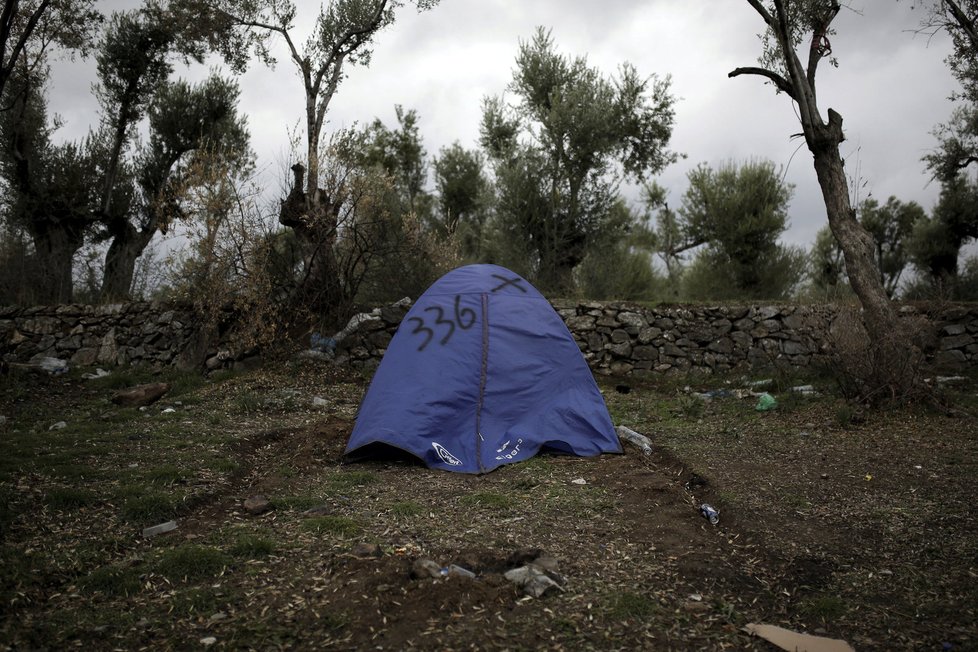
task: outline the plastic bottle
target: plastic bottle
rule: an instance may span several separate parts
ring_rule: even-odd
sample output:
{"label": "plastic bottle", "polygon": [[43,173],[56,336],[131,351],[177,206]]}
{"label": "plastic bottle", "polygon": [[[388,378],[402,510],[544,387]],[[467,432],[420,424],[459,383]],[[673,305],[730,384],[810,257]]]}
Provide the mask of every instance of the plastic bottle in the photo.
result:
{"label": "plastic bottle", "polygon": [[717,525],[719,521],[719,513],[713,507],[705,503],[700,506],[699,510],[702,515],[709,520],[712,525]]}

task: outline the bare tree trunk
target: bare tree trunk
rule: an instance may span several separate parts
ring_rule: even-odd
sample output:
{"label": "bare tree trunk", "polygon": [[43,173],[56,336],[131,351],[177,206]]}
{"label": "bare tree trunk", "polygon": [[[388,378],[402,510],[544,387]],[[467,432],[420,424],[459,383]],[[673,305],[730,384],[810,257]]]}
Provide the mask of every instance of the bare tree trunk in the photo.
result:
{"label": "bare tree trunk", "polygon": [[829,107],[827,122],[822,118],[818,108],[815,81],[819,61],[831,53],[830,25],[843,6],[838,0],[810,4],[807,8],[811,13],[807,18],[812,35],[809,46],[807,66],[803,66],[795,50],[797,36],[792,28],[793,20],[802,20],[800,15],[791,16],[791,11],[801,11],[797,5],[789,6],[787,0],[771,0],[770,6],[762,0],[746,0],[764,21],[775,42],[770,52],[784,65],[783,71],[758,67],[740,67],[729,73],[730,77],[747,74],[762,76],[795,101],[807,146],[813,155],[815,170],[822,193],[830,228],[843,253],[849,281],[862,306],[862,322],[869,340],[866,355],[870,361],[871,376],[864,379],[863,397],[878,400],[887,392],[886,398],[913,396],[921,385],[917,375],[922,356],[908,327],[901,322],[885,290],[874,254],[875,242],[871,234],[859,224],[850,200],[848,185],[839,148],[844,139],[841,115]]}
{"label": "bare tree trunk", "polygon": [[815,137],[809,146],[814,158],[814,166],[825,204],[830,228],[843,253],[850,283],[863,308],[867,330],[871,335],[885,333],[896,323],[897,315],[881,281],[874,253],[876,244],[871,234],[859,223],[850,200],[848,185],[839,146],[843,139],[841,115],[829,108],[829,123],[814,126]]}
{"label": "bare tree trunk", "polygon": [[24,280],[35,288],[35,302],[42,304],[54,304],[71,303],[73,298],[72,269],[74,256],[83,243],[82,236],[69,230],[49,225],[40,226],[32,225],[32,237],[38,262],[38,267],[41,271],[38,278]]}
{"label": "bare tree trunk", "polygon": [[133,276],[137,260],[148,245],[155,233],[153,229],[138,230],[130,224],[126,222],[114,237],[106,254],[100,298],[102,302],[124,301],[130,299]]}

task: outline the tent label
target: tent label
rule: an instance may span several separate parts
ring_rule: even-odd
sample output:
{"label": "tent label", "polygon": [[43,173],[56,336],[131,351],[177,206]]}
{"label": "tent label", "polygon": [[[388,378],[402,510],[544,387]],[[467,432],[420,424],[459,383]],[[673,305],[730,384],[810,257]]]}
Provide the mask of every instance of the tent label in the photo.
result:
{"label": "tent label", "polygon": [[463,462],[453,455],[440,444],[436,442],[432,442],[432,446],[440,458],[446,463],[453,466],[461,466]]}

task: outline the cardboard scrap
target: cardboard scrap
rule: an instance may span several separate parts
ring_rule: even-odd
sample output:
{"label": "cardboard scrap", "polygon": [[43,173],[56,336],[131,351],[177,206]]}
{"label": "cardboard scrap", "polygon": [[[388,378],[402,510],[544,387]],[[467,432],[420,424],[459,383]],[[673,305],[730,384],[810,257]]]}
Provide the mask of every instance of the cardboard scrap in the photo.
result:
{"label": "cardboard scrap", "polygon": [[810,635],[796,632],[776,626],[750,623],[744,627],[744,631],[760,637],[789,652],[855,652],[854,648],[843,640]]}

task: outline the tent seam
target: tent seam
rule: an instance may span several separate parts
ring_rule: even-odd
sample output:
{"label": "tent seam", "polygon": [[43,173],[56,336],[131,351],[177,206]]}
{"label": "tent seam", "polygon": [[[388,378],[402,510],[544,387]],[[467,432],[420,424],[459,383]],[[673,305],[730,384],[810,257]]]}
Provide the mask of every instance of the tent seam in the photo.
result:
{"label": "tent seam", "polygon": [[478,467],[481,474],[485,472],[481,450],[482,439],[481,422],[487,379],[488,347],[489,342],[488,323],[488,295],[484,291],[481,295],[482,311],[482,341],[481,362],[479,391],[475,423],[476,451]]}

